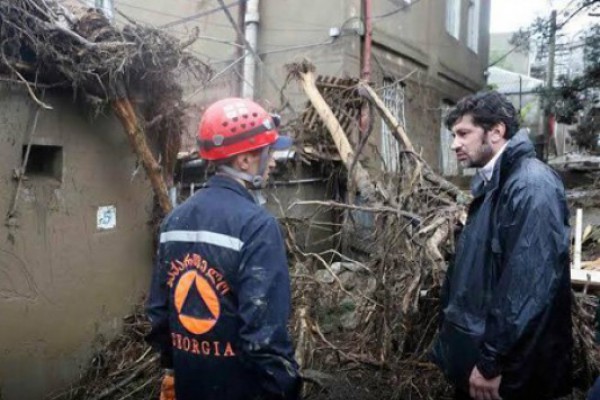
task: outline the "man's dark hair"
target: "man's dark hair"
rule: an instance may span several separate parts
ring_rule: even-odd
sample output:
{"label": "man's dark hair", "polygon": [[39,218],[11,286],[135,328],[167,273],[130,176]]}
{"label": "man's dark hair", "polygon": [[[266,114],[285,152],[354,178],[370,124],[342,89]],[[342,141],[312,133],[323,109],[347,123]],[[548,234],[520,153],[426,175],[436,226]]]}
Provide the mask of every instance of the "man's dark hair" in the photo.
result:
{"label": "man's dark hair", "polygon": [[492,127],[499,123],[503,123],[506,128],[505,139],[510,139],[519,129],[519,125],[517,113],[514,107],[508,99],[503,95],[495,91],[486,91],[467,96],[461,99],[451,111],[446,118],[446,126],[451,130],[454,125],[465,115],[471,115],[473,120],[474,125],[479,126],[486,132],[492,129]]}

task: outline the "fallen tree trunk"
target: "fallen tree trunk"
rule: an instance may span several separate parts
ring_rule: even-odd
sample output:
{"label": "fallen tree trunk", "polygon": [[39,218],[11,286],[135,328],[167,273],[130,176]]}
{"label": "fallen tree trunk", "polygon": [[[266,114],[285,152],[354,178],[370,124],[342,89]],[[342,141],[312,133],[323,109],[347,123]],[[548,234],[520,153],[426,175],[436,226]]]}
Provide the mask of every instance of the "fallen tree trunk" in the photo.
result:
{"label": "fallen tree trunk", "polygon": [[298,69],[294,73],[301,84],[303,89],[328,130],[339,153],[341,158],[348,170],[352,175],[352,179],[361,194],[367,199],[374,199],[376,195],[376,188],[368,173],[359,161],[355,161],[357,156],[348,140],[347,136],[333,112],[319,91],[315,83],[315,77],[311,68],[306,63],[299,66],[294,67]]}
{"label": "fallen tree trunk", "polygon": [[112,106],[116,114],[123,126],[132,148],[139,157],[146,172],[149,178],[160,207],[164,215],[168,214],[172,210],[172,205],[169,199],[167,187],[162,175],[160,166],[154,157],[147,143],[144,131],[140,124],[134,109],[129,99],[125,98],[121,98],[112,101]]}

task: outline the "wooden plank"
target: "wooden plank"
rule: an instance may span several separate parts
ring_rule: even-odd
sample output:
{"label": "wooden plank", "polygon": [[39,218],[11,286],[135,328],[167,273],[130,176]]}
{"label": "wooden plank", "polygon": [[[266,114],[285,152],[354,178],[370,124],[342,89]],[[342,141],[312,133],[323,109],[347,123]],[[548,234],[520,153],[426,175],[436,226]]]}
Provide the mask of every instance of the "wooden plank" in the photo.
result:
{"label": "wooden plank", "polygon": [[571,280],[572,284],[583,285],[588,284],[594,287],[600,287],[600,271],[587,270],[579,269],[571,269]]}
{"label": "wooden plank", "polygon": [[583,213],[581,208],[576,209],[576,216],[575,237],[574,254],[573,269],[581,269],[582,242],[582,227]]}

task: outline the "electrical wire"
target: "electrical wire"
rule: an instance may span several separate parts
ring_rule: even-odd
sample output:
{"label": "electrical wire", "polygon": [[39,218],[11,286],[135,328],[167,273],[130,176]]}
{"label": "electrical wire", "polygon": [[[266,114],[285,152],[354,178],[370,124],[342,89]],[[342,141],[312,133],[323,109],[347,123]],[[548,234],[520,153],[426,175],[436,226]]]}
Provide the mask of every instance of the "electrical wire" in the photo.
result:
{"label": "electrical wire", "polygon": [[[228,19],[240,38],[242,39],[248,53],[252,54],[252,55],[260,66],[263,67],[263,71],[265,76],[274,89],[279,91],[280,95],[284,101],[285,107],[289,108],[293,115],[296,116],[297,114],[296,110],[292,107],[289,101],[282,92],[281,89],[273,77],[269,72],[261,59],[254,48],[250,44],[246,39],[243,33],[240,28],[237,24],[230,11],[226,6],[223,0],[218,0],[221,7]],[[233,71],[237,73],[237,69]]]}
{"label": "electrical wire", "polygon": [[[493,62],[488,65],[488,68],[496,65],[502,61],[520,47],[519,45],[515,45],[504,54]],[[556,26],[556,30],[558,30],[565,26],[567,22],[577,14],[584,7],[580,7],[577,11],[572,14],[561,24]],[[573,4],[575,0],[571,0],[567,5],[557,12],[557,15],[562,14]],[[534,32],[530,29],[526,37],[528,39],[532,37]],[[588,6],[594,3],[587,3]]]}
{"label": "electrical wire", "polygon": [[[159,28],[172,30],[175,27],[181,25],[200,19],[202,17],[213,14],[221,10],[221,8],[210,9],[197,14],[186,17],[157,10],[126,3],[119,1],[118,6],[122,5],[126,7],[132,8],[159,15],[176,18],[176,20],[157,26]],[[287,27],[283,28],[262,28],[263,31],[300,32],[314,32],[325,31],[330,28],[326,26],[312,25],[316,28],[293,28]],[[204,21],[203,23],[207,25],[217,27],[230,28],[230,25],[211,21]],[[233,7],[248,0],[239,0],[239,1],[226,5],[229,7]],[[136,17],[137,20],[147,23],[152,24],[152,23],[146,20]],[[290,21],[301,25],[306,25],[300,21]],[[89,6],[82,1],[84,0],[76,0],[84,5]]]}
{"label": "electrical wire", "polygon": [[244,55],[238,58],[229,64],[224,68],[211,77],[211,79],[192,93],[186,96],[185,101],[188,102],[202,91],[204,90],[207,85],[213,82],[218,78],[235,66],[246,57],[246,53]]}
{"label": "electrical wire", "polygon": [[[159,26],[159,28],[167,28],[178,25],[183,24],[187,22],[192,21],[205,16],[221,11],[222,9],[221,7],[217,7],[212,9],[188,16],[175,21],[170,22]],[[241,0],[228,4],[226,4],[225,7],[230,8],[246,2],[246,0]]]}
{"label": "electrical wire", "polygon": [[118,1],[117,7],[119,7],[123,6],[148,12],[160,15],[177,18],[186,18],[182,16],[164,12],[148,8],[130,4],[126,3],[127,2]]}
{"label": "electrical wire", "polygon": [[397,8],[396,9],[386,13],[376,16],[372,17],[373,20],[383,19],[396,14],[400,12],[410,8],[421,1],[422,0],[414,0],[409,3],[404,4],[404,5]]}
{"label": "electrical wire", "polygon": [[314,43],[302,45],[296,45],[283,48],[260,52],[258,54],[261,56],[273,54],[282,53],[289,51],[303,49],[319,47],[333,44],[335,40],[332,39],[324,42]]}

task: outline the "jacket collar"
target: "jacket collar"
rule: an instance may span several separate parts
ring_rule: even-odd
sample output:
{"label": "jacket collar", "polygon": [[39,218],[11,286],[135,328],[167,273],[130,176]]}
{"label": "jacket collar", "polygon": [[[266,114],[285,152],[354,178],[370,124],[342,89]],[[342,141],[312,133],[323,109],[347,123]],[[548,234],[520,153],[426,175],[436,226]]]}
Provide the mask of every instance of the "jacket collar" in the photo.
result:
{"label": "jacket collar", "polygon": [[215,175],[210,178],[206,184],[207,188],[215,187],[227,189],[232,191],[254,203],[255,201],[254,197],[251,194],[242,184],[229,177],[221,175]]}
{"label": "jacket collar", "polygon": [[490,191],[497,189],[500,184],[501,178],[507,174],[511,170],[513,166],[519,163],[522,159],[535,157],[535,151],[533,145],[530,140],[526,129],[521,129],[508,141],[499,159],[495,164],[491,179],[487,184],[479,174],[476,174],[471,183],[471,191],[474,197],[478,197]]}
{"label": "jacket collar", "polygon": [[494,168],[497,162],[504,151],[508,143],[508,140],[502,147],[485,166],[479,169],[478,172],[483,178],[487,183],[491,180],[494,170]]}

